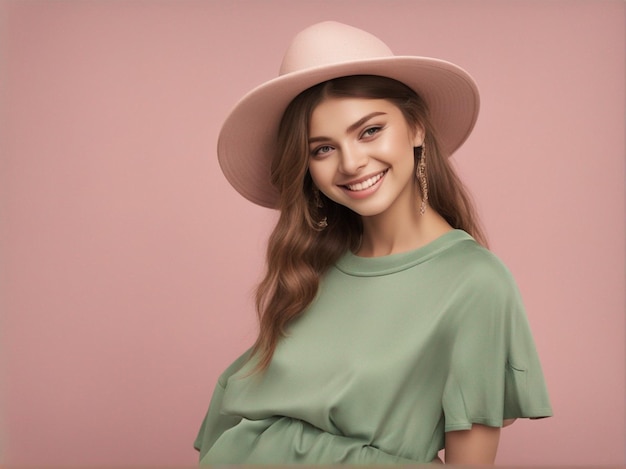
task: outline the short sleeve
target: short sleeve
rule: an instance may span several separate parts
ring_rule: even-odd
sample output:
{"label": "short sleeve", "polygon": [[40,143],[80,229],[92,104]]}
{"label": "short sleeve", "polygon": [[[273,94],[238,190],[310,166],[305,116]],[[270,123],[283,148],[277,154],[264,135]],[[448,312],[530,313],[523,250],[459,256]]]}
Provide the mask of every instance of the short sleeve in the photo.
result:
{"label": "short sleeve", "polygon": [[539,359],[520,295],[512,277],[500,261],[494,258],[488,265],[481,265],[468,281],[460,293],[465,299],[453,321],[453,346],[442,402],[445,421],[445,431],[465,430],[470,429],[473,423],[496,427],[502,426],[504,419],[521,418],[539,418],[551,416],[552,411]]}

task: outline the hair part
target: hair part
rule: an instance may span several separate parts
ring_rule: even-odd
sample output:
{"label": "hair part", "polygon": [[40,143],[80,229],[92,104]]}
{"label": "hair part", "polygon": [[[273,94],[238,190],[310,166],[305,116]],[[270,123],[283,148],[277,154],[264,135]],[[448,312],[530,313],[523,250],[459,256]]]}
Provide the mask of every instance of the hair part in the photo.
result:
{"label": "hair part", "polygon": [[[319,193],[324,205],[322,215],[313,195],[314,185],[308,170],[309,155],[308,134],[309,124],[313,111],[324,99],[346,97],[388,100],[398,107],[409,125],[424,130],[427,153],[428,200],[430,209],[437,211],[452,227],[464,230],[486,247],[487,242],[469,195],[453,168],[447,156],[442,154],[437,141],[436,129],[431,124],[426,103],[410,88],[398,81],[385,77],[366,75],[355,75],[326,81],[302,92],[289,104],[281,120],[277,143],[278,150],[271,164],[271,183],[278,189],[280,217],[268,241],[265,275],[256,290],[256,307],[259,318],[260,330],[251,355],[257,357],[256,372],[268,368],[279,339],[285,335],[287,324],[305,310],[316,297],[321,276],[349,249],[356,250],[360,244],[363,228],[361,216]],[[327,216],[328,226],[321,232],[316,224],[323,216]],[[415,151],[416,166],[422,152]],[[417,175],[414,182],[420,185]]]}

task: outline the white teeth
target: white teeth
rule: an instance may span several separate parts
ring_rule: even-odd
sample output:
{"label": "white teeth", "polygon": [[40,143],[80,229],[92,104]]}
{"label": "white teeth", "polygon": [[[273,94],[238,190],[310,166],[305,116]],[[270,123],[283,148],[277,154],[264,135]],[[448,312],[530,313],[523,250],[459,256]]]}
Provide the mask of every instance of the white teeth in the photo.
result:
{"label": "white teeth", "polygon": [[380,180],[384,174],[384,172],[382,172],[377,175],[370,178],[362,182],[355,184],[345,186],[347,187],[352,191],[361,191],[366,189],[370,187]]}

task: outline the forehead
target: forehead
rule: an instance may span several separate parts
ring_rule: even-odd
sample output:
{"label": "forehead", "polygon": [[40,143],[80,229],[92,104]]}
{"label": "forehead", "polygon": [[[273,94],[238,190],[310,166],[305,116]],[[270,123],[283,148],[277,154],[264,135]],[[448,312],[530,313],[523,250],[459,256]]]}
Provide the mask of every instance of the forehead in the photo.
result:
{"label": "forehead", "polygon": [[346,97],[329,97],[320,102],[313,110],[309,124],[309,132],[312,137],[318,133],[327,133],[331,131],[343,131],[367,115],[374,113],[384,113],[383,115],[395,118],[399,117],[403,118],[401,111],[395,105],[389,101],[384,99],[377,99]]}

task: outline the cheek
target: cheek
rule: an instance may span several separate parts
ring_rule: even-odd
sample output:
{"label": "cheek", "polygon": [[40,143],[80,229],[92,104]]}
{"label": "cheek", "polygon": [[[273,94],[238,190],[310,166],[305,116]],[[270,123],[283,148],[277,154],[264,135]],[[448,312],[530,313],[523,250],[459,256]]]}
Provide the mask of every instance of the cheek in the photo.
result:
{"label": "cheek", "polygon": [[373,146],[370,151],[372,151],[388,158],[398,159],[402,159],[409,155],[413,156],[413,142],[405,137],[407,136],[398,133],[388,138],[376,140],[374,148]]}
{"label": "cheek", "polygon": [[330,170],[329,165],[322,162],[317,161],[312,164],[310,163],[308,168],[312,179],[315,185],[319,187],[329,183],[330,178],[332,173]]}

